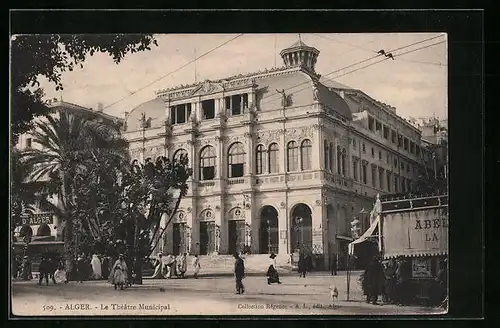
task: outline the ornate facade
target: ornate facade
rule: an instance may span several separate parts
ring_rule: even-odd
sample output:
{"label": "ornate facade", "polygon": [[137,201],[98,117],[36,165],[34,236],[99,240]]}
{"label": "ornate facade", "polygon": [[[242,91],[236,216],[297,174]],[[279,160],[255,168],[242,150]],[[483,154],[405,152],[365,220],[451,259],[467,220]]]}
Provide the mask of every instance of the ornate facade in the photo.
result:
{"label": "ornate facade", "polygon": [[[420,145],[421,132],[396,114],[394,108],[376,101],[360,91],[323,78],[313,69],[320,52],[300,41],[281,52],[285,67],[158,91],[155,98],[126,113],[124,135],[129,142],[132,157],[140,162],[162,156],[173,158],[181,154],[187,154],[194,173],[189,182],[189,193],[182,201],[173,224],[169,226],[160,251],[174,253],[186,251],[195,254],[227,254],[247,250],[254,254],[272,252],[287,256],[297,248],[305,247],[317,254],[346,253],[350,235],[350,221],[364,209],[371,209],[374,195],[405,191],[416,178],[417,168],[423,163]],[[145,125],[141,115],[145,113],[148,119]]]}

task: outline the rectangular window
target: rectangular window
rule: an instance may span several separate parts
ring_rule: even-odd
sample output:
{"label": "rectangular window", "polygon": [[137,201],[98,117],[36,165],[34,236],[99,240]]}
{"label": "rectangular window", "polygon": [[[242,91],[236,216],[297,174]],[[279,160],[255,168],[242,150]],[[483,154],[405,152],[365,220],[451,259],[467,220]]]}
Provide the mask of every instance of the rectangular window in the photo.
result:
{"label": "rectangular window", "polygon": [[191,103],[187,103],[189,104],[183,104],[172,106],[170,108],[170,118],[171,124],[182,124],[187,122],[187,120],[191,114]]}
{"label": "rectangular window", "polygon": [[402,147],[403,145],[403,136],[398,134],[398,147]]}
{"label": "rectangular window", "polygon": [[201,106],[202,104],[203,119],[214,119],[215,117],[215,103],[214,99],[210,99],[208,100],[202,101]]}
{"label": "rectangular window", "polygon": [[404,138],[404,150],[408,151],[409,147],[409,140],[406,138]]}
{"label": "rectangular window", "polygon": [[391,155],[387,154],[386,159],[386,163],[389,164],[390,164],[390,156]]}
{"label": "rectangular window", "polygon": [[401,189],[404,194],[406,191],[406,182],[404,177],[402,177],[401,180]]}
{"label": "rectangular window", "polygon": [[207,167],[203,167],[201,171],[202,171],[202,175],[201,180],[213,180],[215,177],[215,166],[209,166]]}
{"label": "rectangular window", "polygon": [[371,149],[371,154],[374,159],[375,156],[375,152],[373,146]]}
{"label": "rectangular window", "polygon": [[420,152],[421,150],[419,146],[417,144],[416,146],[416,155],[419,156],[420,156]]}
{"label": "rectangular window", "polygon": [[264,170],[265,157],[265,153],[264,151],[259,149],[256,153],[256,174],[263,174]]}
{"label": "rectangular window", "polygon": [[364,164],[362,166],[362,182],[365,184],[367,184],[367,166],[368,165]]}
{"label": "rectangular window", "polygon": [[353,149],[356,149],[357,148],[357,144],[355,139],[353,139]]}
{"label": "rectangular window", "polygon": [[243,109],[247,109],[248,107],[248,93],[247,95],[246,93],[242,95],[242,103]]}
{"label": "rectangular window", "polygon": [[402,161],[400,165],[401,166],[401,170],[404,171],[405,165]]}
{"label": "rectangular window", "polygon": [[298,147],[291,147],[293,148],[288,148],[288,159],[287,157],[288,163],[288,171],[296,171],[298,170],[299,156]]}
{"label": "rectangular window", "polygon": [[390,138],[389,137],[389,129],[388,127],[384,125],[383,128],[383,137],[386,139]]}
{"label": "rectangular window", "polygon": [[240,115],[241,113],[242,101],[242,97],[239,95],[234,95],[232,96],[231,97],[231,115],[233,116]]}
{"label": "rectangular window", "polygon": [[28,149],[32,148],[32,138],[27,138],[26,141],[26,148]]}
{"label": "rectangular window", "polygon": [[410,171],[410,165],[408,164],[407,163],[406,168],[407,173],[411,172]]}
{"label": "rectangular window", "polygon": [[375,166],[372,166],[371,169],[371,174],[372,186],[375,187],[376,187],[376,183],[377,179],[376,178],[376,174],[377,170]]}
{"label": "rectangular window", "polygon": [[399,192],[399,178],[396,174],[394,177],[394,190],[396,193]]}
{"label": "rectangular window", "polygon": [[392,130],[391,131],[391,140],[393,144],[396,144],[396,131]]}
{"label": "rectangular window", "polygon": [[394,160],[394,167],[397,168],[398,162],[396,158]]}
{"label": "rectangular window", "polygon": [[242,163],[238,163],[236,164],[231,164],[230,177],[232,178],[239,177],[243,177],[244,173],[244,164]]}
{"label": "rectangular window", "polygon": [[384,170],[380,168],[379,169],[379,187],[380,189],[384,189],[384,178],[383,173],[384,175]]}
{"label": "rectangular window", "polygon": [[358,161],[355,159],[353,159],[353,177],[355,181],[358,181],[358,171],[357,173]]}
{"label": "rectangular window", "polygon": [[412,141],[410,141],[410,153],[413,153],[411,154],[415,153],[415,143]]}
{"label": "rectangular window", "polygon": [[373,117],[369,116],[368,117],[368,127],[370,131],[374,131],[374,125],[375,121]]}
{"label": "rectangular window", "polygon": [[366,153],[366,150],[365,143],[362,144],[362,149],[363,153]]}
{"label": "rectangular window", "polygon": [[378,121],[376,121],[375,128],[377,132],[380,132],[382,129],[382,124]]}
{"label": "rectangular window", "polygon": [[379,151],[379,160],[382,160],[382,153],[383,152]]}
{"label": "rectangular window", "polygon": [[391,173],[389,172],[386,173],[387,183],[387,189],[390,193],[391,189]]}

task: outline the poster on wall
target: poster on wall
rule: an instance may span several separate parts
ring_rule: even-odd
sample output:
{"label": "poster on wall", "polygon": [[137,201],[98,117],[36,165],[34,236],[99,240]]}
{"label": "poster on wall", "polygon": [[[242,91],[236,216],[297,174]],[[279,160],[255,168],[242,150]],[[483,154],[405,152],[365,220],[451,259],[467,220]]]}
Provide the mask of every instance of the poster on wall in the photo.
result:
{"label": "poster on wall", "polygon": [[432,276],[432,269],[431,258],[413,258],[412,261],[412,278],[431,278]]}

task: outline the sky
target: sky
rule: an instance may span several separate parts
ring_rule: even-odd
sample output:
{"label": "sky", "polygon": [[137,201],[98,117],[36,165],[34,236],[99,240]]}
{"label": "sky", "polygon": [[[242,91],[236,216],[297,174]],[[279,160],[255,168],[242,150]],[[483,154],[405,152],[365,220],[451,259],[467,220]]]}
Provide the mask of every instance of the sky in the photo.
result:
{"label": "sky", "polygon": [[[110,56],[99,53],[87,58],[82,69],[78,68],[71,72],[64,72],[62,76],[63,92],[55,91],[55,86],[41,77],[40,81],[47,99],[56,98],[83,106],[96,109],[99,102],[104,105],[104,113],[123,117],[125,110],[129,112],[138,105],[155,97],[155,91],[198,81],[215,80],[239,74],[251,73],[268,68],[284,66],[279,52],[300,39],[298,34],[244,34],[240,36],[236,34],[155,34],[159,47],[152,46],[152,50],[128,55],[121,63],[115,64]],[[442,119],[447,118],[447,38],[445,33],[391,33],[369,34],[317,34],[301,33],[300,37],[303,42],[320,50],[316,68],[317,73],[364,92],[375,99],[395,107],[397,114],[405,118],[435,116]],[[377,63],[382,57],[366,60],[376,56],[379,49],[392,50],[395,60],[390,59]],[[238,37],[215,50],[183,68],[179,68],[235,37]],[[431,38],[435,39],[413,44]]]}

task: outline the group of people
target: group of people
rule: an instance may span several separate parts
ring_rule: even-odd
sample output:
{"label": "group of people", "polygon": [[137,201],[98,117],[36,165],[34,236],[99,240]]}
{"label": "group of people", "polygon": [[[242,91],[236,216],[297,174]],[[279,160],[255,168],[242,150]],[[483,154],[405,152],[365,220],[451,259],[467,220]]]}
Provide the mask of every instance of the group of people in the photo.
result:
{"label": "group of people", "polygon": [[[371,263],[366,269],[362,276],[362,287],[363,291],[366,296],[366,302],[374,304],[378,304],[378,299],[380,295],[384,304],[392,304],[403,305],[410,304],[413,300],[415,292],[409,285],[410,271],[409,262],[402,258],[386,260],[382,262],[379,257],[375,257]],[[433,281],[431,281],[431,302],[435,304],[443,303],[447,297],[447,259],[442,259],[439,264],[436,275]]]}
{"label": "group of people", "polygon": [[[235,253],[234,256],[235,261],[234,266],[234,270],[236,285],[236,294],[242,294],[246,291],[242,281],[245,277],[244,253]],[[276,256],[273,252],[270,256],[270,263],[266,274],[267,278],[267,284],[269,285],[274,283],[281,284],[280,278],[277,269]]]}
{"label": "group of people", "polygon": [[104,280],[108,279],[110,273],[111,267],[110,268],[111,261],[111,257],[98,254],[88,255],[82,253],[75,258],[72,272],[68,274],[71,279],[81,283],[88,280]]}
{"label": "group of people", "polygon": [[[174,276],[180,278],[186,278],[187,266],[187,253],[182,253],[177,256],[170,254],[168,254],[164,257],[162,253],[159,253],[153,264],[154,270],[153,277],[151,278],[158,279],[162,279],[166,278],[169,279]],[[193,275],[196,280],[198,278],[198,274],[201,268],[198,256],[196,254],[192,261]]]}

